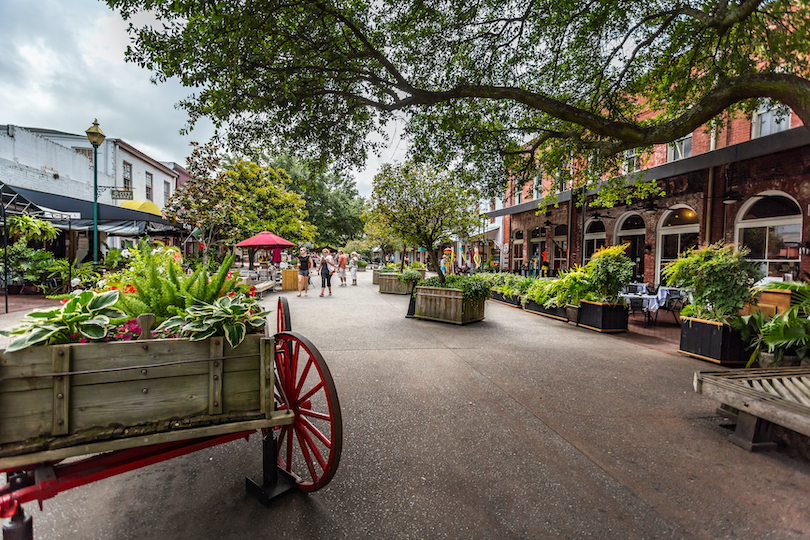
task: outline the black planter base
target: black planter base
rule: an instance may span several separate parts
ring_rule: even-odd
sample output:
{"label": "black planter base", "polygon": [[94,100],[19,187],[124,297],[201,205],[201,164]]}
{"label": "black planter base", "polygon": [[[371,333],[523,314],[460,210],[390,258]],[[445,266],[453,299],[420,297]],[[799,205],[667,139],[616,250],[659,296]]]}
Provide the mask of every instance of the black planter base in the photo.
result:
{"label": "black planter base", "polygon": [[682,318],[679,353],[724,366],[735,367],[743,367],[747,364],[748,353],[740,334],[724,324],[687,317]]}
{"label": "black planter base", "polygon": [[529,298],[524,305],[524,310],[529,312],[565,322],[568,322],[568,319],[565,307],[546,308],[541,304],[539,304]]}
{"label": "black planter base", "polygon": [[606,304],[584,301],[580,303],[579,326],[599,332],[610,333],[625,332],[628,328],[628,310],[626,306],[621,304]]}
{"label": "black planter base", "polygon": [[499,292],[493,290],[491,293],[490,300],[509,305],[513,307],[522,308],[521,301],[519,297],[516,298],[511,296],[507,296]]}

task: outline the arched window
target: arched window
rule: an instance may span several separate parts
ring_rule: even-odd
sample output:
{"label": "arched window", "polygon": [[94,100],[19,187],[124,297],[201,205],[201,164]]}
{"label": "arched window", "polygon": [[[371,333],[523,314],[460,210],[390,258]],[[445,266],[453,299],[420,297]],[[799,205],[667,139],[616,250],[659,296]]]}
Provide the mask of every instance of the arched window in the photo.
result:
{"label": "arched window", "polygon": [[751,250],[747,257],[760,263],[767,277],[781,277],[789,273],[797,278],[799,271],[799,249],[801,242],[802,215],[799,205],[793,200],[783,194],[763,194],[754,198],[741,208],[736,226],[736,241]]}
{"label": "arched window", "polygon": [[512,272],[518,273],[520,270],[523,263],[523,254],[524,234],[523,230],[518,230],[513,233],[512,262]]}
{"label": "arched window", "polygon": [[657,244],[658,248],[658,273],[655,280],[660,284],[663,274],[663,268],[668,264],[678,259],[682,253],[698,245],[699,237],[699,217],[695,211],[687,207],[675,209],[664,215],[659,227]]}
{"label": "arched window", "polygon": [[618,223],[618,228],[616,236],[617,244],[628,244],[627,253],[634,263],[633,277],[633,281],[641,283],[644,282],[645,267],[644,262],[644,252],[646,237],[646,225],[642,217],[638,214],[626,214]]}
{"label": "arched window", "polygon": [[594,219],[586,224],[585,233],[585,263],[589,262],[594,252],[605,246],[606,232],[604,222],[598,219]]}
{"label": "arched window", "polygon": [[564,224],[555,226],[553,230],[553,235],[552,239],[553,243],[553,248],[552,267],[554,275],[558,275],[560,269],[567,269],[567,254],[568,246],[567,242],[568,226]]}

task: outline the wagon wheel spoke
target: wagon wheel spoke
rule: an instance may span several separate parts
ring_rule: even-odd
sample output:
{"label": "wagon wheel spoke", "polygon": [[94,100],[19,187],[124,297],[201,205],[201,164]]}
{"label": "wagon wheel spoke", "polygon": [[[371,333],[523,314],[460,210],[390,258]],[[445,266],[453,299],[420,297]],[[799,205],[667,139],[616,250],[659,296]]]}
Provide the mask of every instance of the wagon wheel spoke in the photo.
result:
{"label": "wagon wheel spoke", "polygon": [[293,332],[280,332],[274,337],[279,345],[276,349],[275,360],[277,374],[274,393],[278,410],[291,410],[295,416],[294,424],[281,427],[277,441],[279,460],[279,467],[290,473],[295,478],[300,489],[307,491],[313,491],[322,487],[330,481],[336,472],[342,448],[342,418],[334,382],[321,354],[307,339]]}

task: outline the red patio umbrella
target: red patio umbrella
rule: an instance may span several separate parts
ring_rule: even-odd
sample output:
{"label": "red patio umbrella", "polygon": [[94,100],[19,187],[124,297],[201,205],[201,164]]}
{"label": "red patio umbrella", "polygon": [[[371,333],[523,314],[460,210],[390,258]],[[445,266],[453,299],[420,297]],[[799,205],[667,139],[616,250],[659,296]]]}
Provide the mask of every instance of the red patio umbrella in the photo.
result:
{"label": "red patio umbrella", "polygon": [[236,247],[254,249],[265,249],[284,248],[295,247],[294,243],[287,240],[268,231],[264,231],[236,244]]}
{"label": "red patio umbrella", "polygon": [[[250,249],[248,250],[265,249],[270,250],[270,249],[294,247],[295,244],[283,238],[268,231],[264,231],[236,244],[236,247]],[[249,258],[249,267],[252,271],[253,265],[252,254]]]}

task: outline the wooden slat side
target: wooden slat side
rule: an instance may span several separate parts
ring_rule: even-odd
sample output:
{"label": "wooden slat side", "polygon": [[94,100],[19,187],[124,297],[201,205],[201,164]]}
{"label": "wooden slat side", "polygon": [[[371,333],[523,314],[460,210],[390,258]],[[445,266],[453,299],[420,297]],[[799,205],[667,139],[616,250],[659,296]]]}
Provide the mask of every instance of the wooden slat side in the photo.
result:
{"label": "wooden slat side", "polygon": [[795,377],[791,379],[797,387],[801,389],[804,394],[810,397],[810,380],[806,377]]}
{"label": "wooden slat side", "polygon": [[703,384],[703,395],[716,399],[723,403],[757,417],[771,422],[805,435],[810,436],[810,408],[800,404],[786,401],[778,397],[730,383],[721,379],[704,379]]}
{"label": "wooden slat side", "polygon": [[794,402],[799,402],[782,383],[779,379],[772,379],[771,382],[773,388],[783,399]]}
{"label": "wooden slat side", "polygon": [[0,444],[5,444],[51,434],[53,423],[53,392],[51,388],[45,388],[26,392],[0,393]]}
{"label": "wooden slat side", "polygon": [[228,413],[250,411],[259,411],[261,406],[260,399],[260,382],[257,377],[257,372],[240,371],[227,374],[222,380],[222,409],[223,413]]}
{"label": "wooden slat side", "polygon": [[260,371],[259,374],[261,411],[269,419],[274,409],[274,379],[275,342],[273,338],[262,338],[261,343]]}
{"label": "wooden slat side", "polygon": [[784,385],[791,393],[794,396],[795,400],[807,406],[810,406],[810,396],[806,395],[793,381],[794,380],[786,378],[782,380]]}
{"label": "wooden slat side", "polygon": [[[53,379],[53,389],[52,393],[53,397],[53,418],[51,434],[55,436],[61,435],[65,435],[69,433],[69,414],[70,392],[71,376],[58,376]],[[52,348],[52,359],[53,369],[52,373],[64,373],[70,371],[70,357],[71,349],[70,345],[60,345]]]}
{"label": "wooden slat side", "polygon": [[209,386],[208,401],[209,407],[208,414],[213,415],[222,414],[223,408],[222,404],[223,400],[222,388],[223,362],[221,358],[224,354],[225,337],[214,337],[209,339],[209,358],[214,358],[208,362],[209,366]]}
{"label": "wooden slat side", "polygon": [[225,344],[224,356],[228,357],[235,356],[250,355],[250,357],[244,358],[229,358],[224,363],[224,369],[225,373],[236,371],[247,371],[251,370],[255,371],[259,371],[259,361],[261,344],[260,341],[264,337],[264,333],[248,334],[243,341],[236,348],[232,348],[226,341]]}
{"label": "wooden slat side", "polygon": [[73,388],[70,413],[73,419],[72,426],[74,431],[117,424],[127,426],[170,419],[191,417],[208,414],[208,374],[187,377],[160,379],[144,381],[133,381]]}
{"label": "wooden slat side", "polygon": [[222,424],[172,431],[145,436],[112,440],[29,454],[4,458],[0,458],[0,469],[7,469],[84,455],[145,446],[150,445],[239,432],[244,431],[251,431],[267,427],[290,424],[294,419],[294,415],[286,411],[278,411],[267,419]]}
{"label": "wooden slat side", "polygon": [[[49,347],[31,347],[12,353],[0,352],[0,379],[15,377],[47,374],[52,372],[52,354]],[[34,378],[30,379],[10,380],[0,382],[0,393],[13,392],[23,392],[36,389],[53,388],[51,379]]]}

